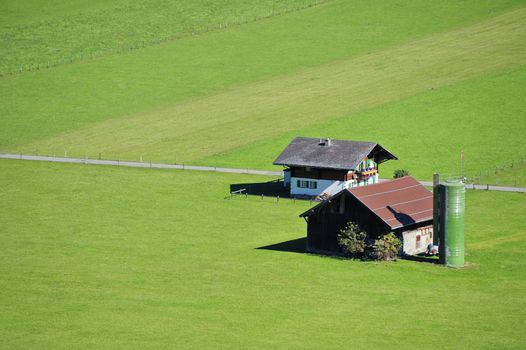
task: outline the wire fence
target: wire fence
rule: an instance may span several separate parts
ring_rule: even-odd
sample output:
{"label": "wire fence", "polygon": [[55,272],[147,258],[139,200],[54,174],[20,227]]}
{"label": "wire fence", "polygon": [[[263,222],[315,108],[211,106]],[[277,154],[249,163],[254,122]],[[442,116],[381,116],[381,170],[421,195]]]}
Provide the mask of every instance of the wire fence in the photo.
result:
{"label": "wire fence", "polygon": [[282,203],[295,205],[297,204],[305,207],[306,208],[312,207],[321,202],[312,198],[300,198],[283,196],[279,196],[259,194],[251,194],[244,189],[241,190],[233,191],[224,199],[233,200],[239,200],[255,202],[271,203],[278,204]]}
{"label": "wire fence", "polygon": [[241,168],[234,168],[211,166],[190,165],[182,163],[168,163],[156,162],[149,160],[144,161],[141,156],[141,161],[120,159],[116,158],[112,159],[102,159],[99,153],[99,158],[91,158],[87,156],[78,158],[68,157],[65,151],[65,156],[49,155],[43,155],[36,152],[32,154],[0,152],[0,158],[9,159],[39,161],[65,163],[83,164],[102,165],[106,165],[141,168],[164,169],[190,170],[242,174],[272,176],[283,176],[283,171],[277,171]]}
{"label": "wire fence", "polygon": [[100,58],[116,54],[120,54],[133,51],[144,48],[148,46],[160,45],[167,42],[174,41],[193,36],[200,35],[210,32],[224,30],[230,27],[238,26],[280,16],[318,6],[329,2],[332,0],[316,0],[302,5],[278,10],[273,9],[269,10],[268,14],[243,17],[233,21],[227,21],[216,23],[210,23],[205,25],[197,26],[183,32],[170,35],[161,38],[150,40],[142,40],[130,45],[122,47],[104,49],[91,52],[82,52],[69,57],[59,58],[58,60],[27,64],[22,64],[16,69],[0,70],[0,77],[8,76],[43,70],[67,64],[94,60]]}
{"label": "wire fence", "polygon": [[506,186],[517,187],[522,187],[526,186],[526,156],[525,156],[514,159],[494,168],[481,171],[477,173],[466,176],[465,182],[468,184],[483,185]]}
{"label": "wire fence", "polygon": [[[168,163],[162,161],[155,161],[141,155],[135,159],[128,157],[108,157],[99,152],[97,156],[90,155],[78,156],[78,152],[72,155],[67,151],[59,155],[55,153],[44,153],[37,150],[25,153],[0,150],[0,158],[68,163],[102,165],[108,165],[128,167],[164,169],[173,169],[203,171],[283,177],[283,171],[242,168],[235,168],[212,166],[192,165],[176,162]],[[491,170],[481,171],[476,176],[464,177],[467,189],[491,190],[513,192],[526,192],[526,157],[522,157]],[[248,186],[243,193],[230,193],[230,197],[240,196],[249,197],[258,197],[261,201],[272,197],[276,202],[292,200],[304,202],[310,199],[290,198],[286,195],[276,194],[262,196],[254,187]],[[425,186],[432,186],[432,182],[426,181],[419,181]],[[449,176],[441,173],[441,178],[445,179],[456,176]],[[315,204],[315,200],[311,200]]]}

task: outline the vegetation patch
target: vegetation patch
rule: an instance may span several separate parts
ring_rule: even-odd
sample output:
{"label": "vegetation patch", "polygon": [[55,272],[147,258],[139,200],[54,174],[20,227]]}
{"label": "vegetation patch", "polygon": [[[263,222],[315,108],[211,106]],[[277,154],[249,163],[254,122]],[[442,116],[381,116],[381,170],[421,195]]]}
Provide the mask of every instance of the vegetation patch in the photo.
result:
{"label": "vegetation patch", "polygon": [[[358,261],[326,258],[315,255],[263,248],[305,237],[307,224],[296,216],[308,208],[308,202],[227,199],[229,184],[269,180],[264,177],[232,174],[106,167],[0,160],[0,181],[2,188],[0,207],[0,282],[3,287],[0,291],[0,337],[5,348],[143,347],[195,349],[217,348],[218,344],[230,348],[276,349],[340,347],[342,343],[358,348],[422,348],[430,345],[427,337],[413,337],[414,332],[423,333],[437,327],[449,330],[443,347],[484,347],[490,343],[499,348],[521,348],[526,340],[521,324],[526,318],[523,294],[526,287],[526,239],[521,212],[526,212],[524,194],[467,191],[466,196],[466,249],[469,261],[479,268],[453,270],[430,264],[400,260],[396,263],[365,263]],[[385,321],[385,312],[390,312],[390,321],[383,337],[377,337],[377,326]],[[308,344],[297,335],[310,333]],[[413,296],[425,299],[425,313],[422,306]]]}
{"label": "vegetation patch", "polygon": [[106,3],[102,1],[86,2],[79,0],[72,1],[72,8],[57,8],[56,13],[49,13],[43,19],[40,15],[41,8],[36,1],[33,8],[21,6],[16,1],[11,0],[1,2],[0,11],[5,11],[0,22],[0,74],[4,74],[16,72],[20,73],[102,56],[124,52],[180,38],[226,28],[233,25],[238,25],[316,5],[322,0],[288,0],[284,1],[264,0],[253,2],[238,0],[218,0],[212,1],[198,0],[173,2],[160,0],[140,1],[136,0],[128,1],[114,0]]}
{"label": "vegetation patch", "polygon": [[392,232],[381,236],[376,239],[367,236],[367,234],[360,229],[358,225],[350,221],[338,234],[338,244],[344,255],[353,258],[365,260],[369,259],[374,260],[396,260],[402,247],[401,240]]}

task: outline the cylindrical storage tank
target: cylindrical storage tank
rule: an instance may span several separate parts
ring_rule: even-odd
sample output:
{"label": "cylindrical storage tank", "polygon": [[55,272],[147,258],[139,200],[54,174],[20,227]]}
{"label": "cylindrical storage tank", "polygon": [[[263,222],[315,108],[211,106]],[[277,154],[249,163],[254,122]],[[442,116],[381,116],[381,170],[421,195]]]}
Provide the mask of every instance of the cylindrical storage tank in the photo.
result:
{"label": "cylindrical storage tank", "polygon": [[447,201],[445,226],[446,230],[446,265],[452,267],[464,267],[464,225],[465,203],[465,187],[463,183],[460,179],[455,179],[453,180],[446,180]]}

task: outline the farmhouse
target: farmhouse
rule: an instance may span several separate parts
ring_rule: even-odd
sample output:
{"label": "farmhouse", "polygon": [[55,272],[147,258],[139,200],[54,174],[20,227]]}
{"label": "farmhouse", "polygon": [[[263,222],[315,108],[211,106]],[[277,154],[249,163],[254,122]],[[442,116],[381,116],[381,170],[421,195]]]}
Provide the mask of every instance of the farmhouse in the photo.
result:
{"label": "farmhouse", "polygon": [[350,220],[359,225],[368,237],[375,238],[386,233],[393,232],[403,240],[403,253],[411,255],[421,253],[426,251],[428,244],[433,242],[433,194],[412,177],[407,176],[402,178],[370,185],[365,187],[356,187],[344,190],[300,215],[307,221],[307,250],[312,252],[331,253],[339,252],[337,236]]}
{"label": "farmhouse", "polygon": [[344,189],[359,187],[377,183],[379,164],[390,159],[398,158],[377,143],[355,141],[297,137],[290,143],[272,164],[285,166],[284,175],[284,185],[290,189],[290,196],[303,196],[312,197],[324,194],[328,197],[337,193]]}

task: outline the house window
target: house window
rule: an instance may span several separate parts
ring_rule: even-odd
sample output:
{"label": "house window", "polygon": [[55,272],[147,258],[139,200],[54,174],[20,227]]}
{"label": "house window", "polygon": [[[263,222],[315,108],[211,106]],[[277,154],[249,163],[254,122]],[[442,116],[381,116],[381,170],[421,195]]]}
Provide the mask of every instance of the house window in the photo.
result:
{"label": "house window", "polygon": [[317,189],[317,183],[316,181],[302,180],[297,180],[297,187],[300,188]]}

